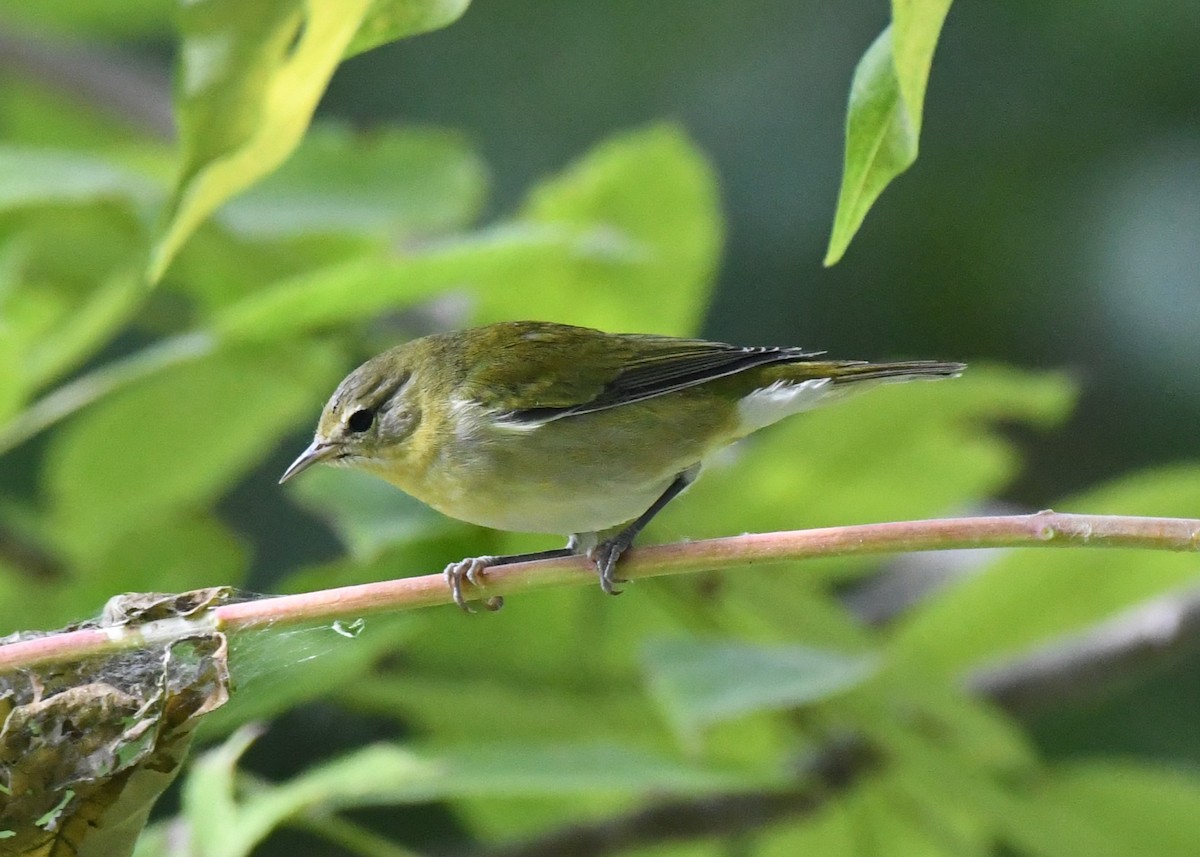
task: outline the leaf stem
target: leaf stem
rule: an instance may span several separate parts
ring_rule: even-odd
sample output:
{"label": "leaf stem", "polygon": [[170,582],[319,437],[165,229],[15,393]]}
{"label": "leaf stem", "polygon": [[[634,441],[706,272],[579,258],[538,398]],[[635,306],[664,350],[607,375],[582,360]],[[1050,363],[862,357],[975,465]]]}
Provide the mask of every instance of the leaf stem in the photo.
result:
{"label": "leaf stem", "polygon": [[193,332],[165,339],[138,352],[114,361],[59,387],[31,405],[6,425],[0,427],[0,454],[6,453],[38,433],[106,395],[169,367],[206,356],[214,350],[215,340],[211,334],[204,332]]}

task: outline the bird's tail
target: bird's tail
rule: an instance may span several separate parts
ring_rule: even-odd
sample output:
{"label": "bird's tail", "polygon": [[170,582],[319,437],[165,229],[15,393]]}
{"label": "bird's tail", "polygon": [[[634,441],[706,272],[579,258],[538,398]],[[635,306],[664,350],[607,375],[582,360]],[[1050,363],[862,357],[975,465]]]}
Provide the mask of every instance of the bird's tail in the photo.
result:
{"label": "bird's tail", "polygon": [[755,379],[759,386],[742,400],[740,408],[740,434],[744,435],[791,415],[869,388],[876,384],[917,379],[936,379],[958,376],[965,368],[964,364],[954,362],[916,361],[877,363],[842,361],[799,360],[793,363],[768,367]]}
{"label": "bird's tail", "polygon": [[[962,374],[966,367],[963,363],[920,360],[886,363],[848,362],[829,362],[827,371],[834,384],[838,385],[871,380],[903,380],[925,378],[929,379],[956,377]],[[825,375],[823,370],[813,365],[811,368]]]}

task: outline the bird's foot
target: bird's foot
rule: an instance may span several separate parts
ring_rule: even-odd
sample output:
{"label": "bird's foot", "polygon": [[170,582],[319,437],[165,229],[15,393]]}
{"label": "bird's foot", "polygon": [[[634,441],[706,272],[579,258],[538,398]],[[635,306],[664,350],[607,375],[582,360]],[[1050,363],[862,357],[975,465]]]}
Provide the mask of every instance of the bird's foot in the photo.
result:
{"label": "bird's foot", "polygon": [[615,571],[616,565],[621,556],[630,546],[629,542],[619,536],[604,541],[587,551],[587,556],[595,565],[597,569],[601,588],[607,595],[620,595],[622,590],[615,589],[615,584],[628,583],[627,579],[615,577]]}
{"label": "bird's foot", "polygon": [[[447,565],[443,573],[455,603],[466,612],[474,614],[475,610],[468,603],[463,593],[463,579],[477,589],[483,589],[485,570],[496,563],[499,558],[494,556],[480,556],[460,560]],[[503,607],[503,597],[493,596],[484,601],[484,608],[492,612]]]}

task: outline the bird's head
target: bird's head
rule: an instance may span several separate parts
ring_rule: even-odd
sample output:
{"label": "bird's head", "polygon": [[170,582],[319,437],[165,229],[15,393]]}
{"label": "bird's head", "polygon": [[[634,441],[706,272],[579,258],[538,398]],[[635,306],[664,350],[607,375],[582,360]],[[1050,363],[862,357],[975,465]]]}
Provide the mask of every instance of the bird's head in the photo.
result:
{"label": "bird's head", "polygon": [[421,417],[415,393],[414,355],[406,344],[372,358],[356,369],[341,382],[323,409],[313,441],[286,470],[280,479],[281,483],[320,462],[369,470],[387,469],[390,463],[404,456]]}

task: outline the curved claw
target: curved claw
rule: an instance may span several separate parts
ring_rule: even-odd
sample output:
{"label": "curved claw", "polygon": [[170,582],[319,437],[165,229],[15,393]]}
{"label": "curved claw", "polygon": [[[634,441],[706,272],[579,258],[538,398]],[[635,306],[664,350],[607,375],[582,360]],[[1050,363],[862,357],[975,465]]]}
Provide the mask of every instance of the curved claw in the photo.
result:
{"label": "curved claw", "polygon": [[[465,612],[474,613],[475,611],[468,603],[463,593],[462,580],[466,579],[473,587],[480,589],[484,587],[483,578],[486,568],[495,563],[497,556],[481,556],[479,557],[467,558],[448,564],[443,573],[455,603]],[[484,607],[489,610],[498,610],[503,603],[503,599],[497,596],[487,599]]]}
{"label": "curved claw", "polygon": [[615,577],[615,567],[620,557],[628,545],[623,544],[617,539],[611,539],[601,543],[588,553],[589,558],[595,563],[598,572],[601,589],[608,595],[619,595],[623,591],[615,588],[615,584],[628,582],[627,579]]}

